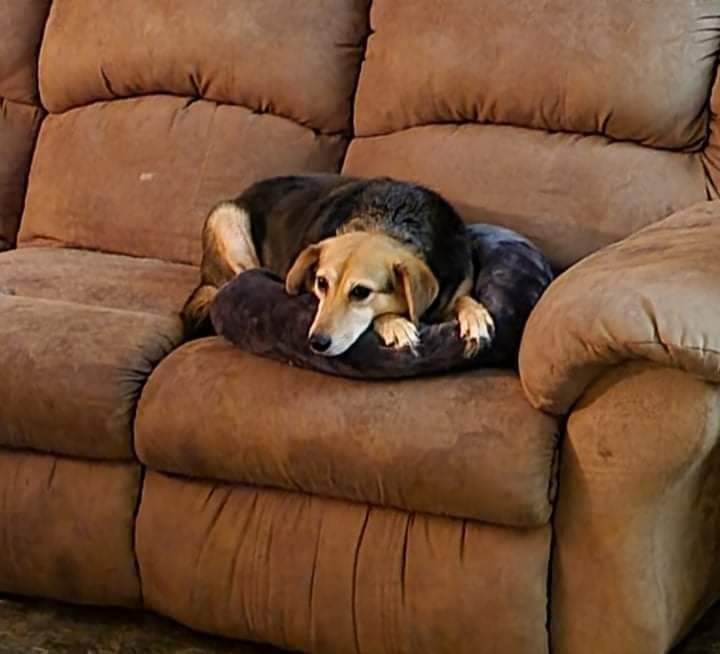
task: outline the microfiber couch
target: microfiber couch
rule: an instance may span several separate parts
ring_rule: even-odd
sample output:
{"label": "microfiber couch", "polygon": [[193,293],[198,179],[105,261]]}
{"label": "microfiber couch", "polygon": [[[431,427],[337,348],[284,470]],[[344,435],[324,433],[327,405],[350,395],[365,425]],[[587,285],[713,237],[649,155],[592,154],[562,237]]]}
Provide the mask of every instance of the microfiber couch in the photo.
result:
{"label": "microfiber couch", "polygon": [[[720,592],[720,122],[720,90],[713,94],[720,39],[720,0],[306,0],[8,0],[0,5],[0,255],[0,591],[84,603],[145,607],[200,630],[321,654],[664,654],[686,632]],[[530,316],[516,371],[484,370],[398,382],[360,382],[327,376],[245,354],[218,337],[184,343],[178,310],[198,279],[201,223],[210,207],[261,177],[301,171],[333,171],[416,180],[443,193],[467,219],[516,228],[543,248],[560,274]]]}

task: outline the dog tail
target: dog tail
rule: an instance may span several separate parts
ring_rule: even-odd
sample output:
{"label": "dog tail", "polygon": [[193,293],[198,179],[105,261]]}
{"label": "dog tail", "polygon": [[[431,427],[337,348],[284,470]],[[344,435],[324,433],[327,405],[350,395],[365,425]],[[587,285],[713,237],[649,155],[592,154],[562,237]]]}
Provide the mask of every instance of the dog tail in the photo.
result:
{"label": "dog tail", "polygon": [[214,335],[214,330],[210,318],[210,306],[218,291],[217,287],[207,284],[200,284],[187,300],[181,312],[181,316],[183,323],[186,338],[194,338],[205,336]]}

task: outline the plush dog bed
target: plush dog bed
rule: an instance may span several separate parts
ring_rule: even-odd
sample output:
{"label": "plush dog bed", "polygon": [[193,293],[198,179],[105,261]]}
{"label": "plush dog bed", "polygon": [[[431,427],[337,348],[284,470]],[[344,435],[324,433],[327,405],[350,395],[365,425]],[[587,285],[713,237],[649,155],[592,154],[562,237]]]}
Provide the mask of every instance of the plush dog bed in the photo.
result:
{"label": "plush dog bed", "polygon": [[343,355],[331,358],[315,354],[309,348],[307,337],[317,306],[316,298],[310,294],[291,297],[285,293],[283,281],[265,270],[257,269],[240,274],[217,294],[211,309],[211,316],[215,331],[245,351],[299,366],[346,377],[379,379],[408,377],[485,366],[515,367],[522,330],[531,310],[552,279],[551,267],[543,255],[533,244],[512,231],[489,225],[472,225],[467,228],[478,272],[473,295],[486,306],[494,319],[496,331],[493,343],[471,359],[465,359],[457,321],[421,326],[419,346],[415,355],[407,349],[395,349],[384,346],[371,328]]}

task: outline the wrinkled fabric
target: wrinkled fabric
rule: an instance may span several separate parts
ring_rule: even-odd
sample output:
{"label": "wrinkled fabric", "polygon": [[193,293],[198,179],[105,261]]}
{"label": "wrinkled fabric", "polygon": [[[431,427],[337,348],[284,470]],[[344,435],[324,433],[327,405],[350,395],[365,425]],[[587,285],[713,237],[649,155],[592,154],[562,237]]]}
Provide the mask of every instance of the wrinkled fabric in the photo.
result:
{"label": "wrinkled fabric", "polygon": [[0,255],[0,292],[21,296],[136,312],[164,315],[178,314],[188,296],[197,284],[199,273],[196,267],[176,264],[154,259],[146,259],[64,248],[26,247]]}
{"label": "wrinkled fabric", "polygon": [[629,2],[621,0],[553,0],[548,2],[491,0],[461,0],[450,4],[424,0],[377,0],[372,3],[371,34],[358,88],[355,121],[358,136],[378,135],[424,124],[473,122],[511,125],[553,131],[593,134],[670,149],[701,149],[708,124],[707,100],[720,40],[720,17],[716,0]]}
{"label": "wrinkled fabric", "polygon": [[[41,86],[43,101],[51,112],[59,112],[103,100],[161,93],[248,107],[254,111],[282,116],[322,132],[349,132],[354,89],[368,28],[367,0],[315,0],[311,3],[276,0],[216,0],[212,2],[157,0],[149,3],[144,0],[56,0],[50,12],[41,60]],[[224,136],[234,138],[231,129]]]}
{"label": "wrinkled fabric", "polygon": [[708,381],[720,382],[720,258],[717,253],[720,242],[720,202],[709,202],[694,206],[642,231],[586,259],[561,276],[551,285],[533,311],[527,324],[520,351],[520,369],[523,386],[532,404],[538,408],[560,415],[568,411],[589,385],[611,367],[630,359],[643,359],[684,370]]}
{"label": "wrinkled fabric", "polygon": [[152,468],[185,475],[279,488],[412,510],[466,517],[515,526],[541,526],[551,514],[551,483],[557,421],[531,408],[524,398],[516,375],[510,371],[480,370],[457,375],[395,382],[364,382],[336,378],[249,355],[218,337],[188,343],[165,359],[150,378],[141,396],[136,423],[136,447],[140,460]]}
{"label": "wrinkled fabric", "polygon": [[611,369],[588,390],[569,418],[561,457],[560,492],[554,521],[555,539],[551,600],[552,651],[562,654],[658,654],[668,652],[720,594],[720,445],[720,388],[679,371],[638,361]]}
{"label": "wrinkled fabric", "polygon": [[706,179],[699,154],[662,151],[623,142],[612,142],[603,137],[547,132],[506,126],[463,124],[418,127],[383,136],[353,139],[342,172],[358,176],[387,175],[424,184],[443,194],[468,222],[487,222],[508,227],[528,237],[538,245],[556,268],[563,269],[590,254],[676,211],[706,199]]}
{"label": "wrinkled fabric", "polygon": [[101,459],[129,459],[133,458],[132,429],[136,403],[145,380],[155,365],[182,340],[182,327],[180,317],[120,310],[56,300],[49,300],[0,294],[0,367],[3,371],[0,380],[0,445]]}
{"label": "wrinkled fabric", "polygon": [[20,244],[58,244],[193,264],[201,262],[201,229],[209,210],[220,201],[237,196],[248,184],[268,176],[299,172],[337,172],[347,144],[343,136],[321,135],[282,117],[257,114],[245,108],[165,95],[159,95],[94,104],[47,117],[40,133],[28,189],[27,205],[19,237]]}
{"label": "wrinkled fabric", "polygon": [[257,488],[188,481],[150,472],[146,479],[137,531],[138,557],[146,606],[199,629],[237,638],[269,642],[285,648],[318,654],[476,654],[480,652],[543,654],[548,653],[545,610],[550,528],[509,529],[468,521],[446,519]]}
{"label": "wrinkled fabric", "polygon": [[0,588],[2,592],[36,596],[80,603],[131,606],[140,605],[140,590],[133,548],[134,518],[141,481],[140,467],[134,464],[93,462],[0,449],[0,541],[2,548],[0,559]]}

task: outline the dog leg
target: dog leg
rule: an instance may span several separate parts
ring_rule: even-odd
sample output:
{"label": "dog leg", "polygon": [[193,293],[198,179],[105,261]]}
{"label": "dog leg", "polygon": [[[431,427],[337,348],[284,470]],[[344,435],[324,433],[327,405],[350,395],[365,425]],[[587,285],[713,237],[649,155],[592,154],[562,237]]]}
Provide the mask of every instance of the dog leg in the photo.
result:
{"label": "dog leg", "polygon": [[203,254],[201,268],[201,283],[193,292],[183,308],[181,314],[187,337],[211,334],[213,330],[209,318],[210,306],[219,288],[243,271],[259,267],[259,260],[252,238],[250,216],[244,208],[233,202],[223,202],[212,210],[205,222],[202,235]]}
{"label": "dog leg", "polygon": [[460,334],[465,343],[464,358],[471,358],[477,355],[480,350],[489,346],[494,336],[495,327],[493,318],[485,306],[471,297],[467,295],[457,299],[454,306],[460,328]]}
{"label": "dog leg", "polygon": [[373,327],[375,331],[386,346],[398,349],[405,347],[409,347],[414,354],[419,343],[419,338],[417,328],[412,322],[401,316],[394,314],[385,314],[374,318]]}

